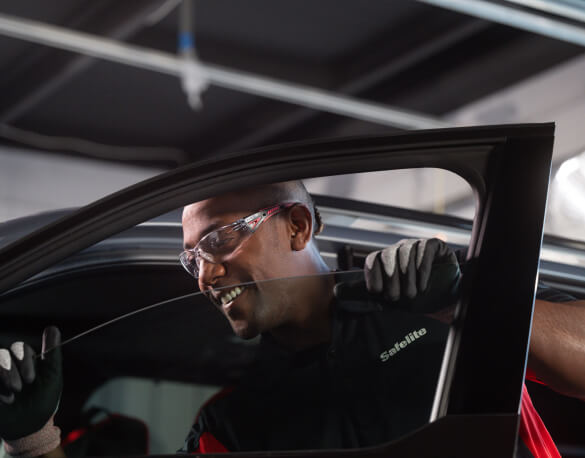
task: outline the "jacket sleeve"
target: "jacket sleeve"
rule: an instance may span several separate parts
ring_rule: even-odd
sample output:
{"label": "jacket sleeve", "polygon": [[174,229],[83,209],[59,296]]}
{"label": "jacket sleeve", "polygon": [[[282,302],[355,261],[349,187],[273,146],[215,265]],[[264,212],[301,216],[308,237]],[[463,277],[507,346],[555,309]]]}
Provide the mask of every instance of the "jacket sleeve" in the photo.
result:
{"label": "jacket sleeve", "polygon": [[183,447],[177,452],[180,453],[195,454],[218,453],[225,453],[230,451],[217,439],[210,432],[206,431],[201,432],[197,426],[200,425],[196,422],[191,429]]}
{"label": "jacket sleeve", "polygon": [[528,451],[525,455],[536,458],[562,458],[555,444],[542,420],[533,405],[525,385],[523,389],[519,430],[519,438],[524,447]]}
{"label": "jacket sleeve", "polygon": [[206,420],[208,411],[213,408],[214,403],[228,395],[234,389],[230,387],[222,390],[209,399],[200,409],[191,428],[183,446],[177,453],[186,454],[226,453],[230,451],[214,434],[218,433],[214,431],[209,431],[209,426]]}

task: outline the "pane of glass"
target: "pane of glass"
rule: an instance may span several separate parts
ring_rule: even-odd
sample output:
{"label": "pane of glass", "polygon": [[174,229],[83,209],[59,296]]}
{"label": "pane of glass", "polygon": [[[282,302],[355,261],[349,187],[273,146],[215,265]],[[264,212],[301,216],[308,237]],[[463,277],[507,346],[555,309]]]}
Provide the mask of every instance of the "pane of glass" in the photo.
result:
{"label": "pane of glass", "polygon": [[550,188],[550,194],[546,230],[549,234],[576,240],[585,240],[583,233],[583,227],[585,223],[585,213],[583,209],[585,198],[585,154],[580,154],[563,162],[553,176]]}
{"label": "pane of glass", "polygon": [[392,170],[391,174],[387,171],[360,173],[323,177],[304,180],[308,190],[313,194],[351,199],[357,201],[441,214],[451,215],[471,219],[474,215],[474,207],[473,194],[470,186],[464,179],[452,172],[446,170],[433,168]]}
{"label": "pane of glass", "polygon": [[[438,236],[455,249],[467,244],[467,230],[447,219],[428,222],[394,214],[392,207],[360,209],[342,199],[313,214],[308,204],[271,208],[289,200],[284,194],[259,190],[250,203],[243,191],[202,203],[185,223],[184,241],[178,209],[101,242],[42,273],[2,300],[1,317],[11,328],[0,336],[2,347],[22,337],[38,348],[40,334],[46,324],[58,324],[63,336],[65,389],[57,421],[67,439],[68,456],[97,454],[96,448],[76,432],[83,423],[102,424],[106,417],[113,429],[99,429],[112,454],[151,453],[173,453],[181,447],[194,419],[197,425],[186,450],[196,450],[197,431],[207,430],[230,450],[287,450],[364,447],[379,444],[404,436],[429,422],[447,337],[457,295],[453,258],[444,254],[433,260],[429,292],[419,290],[413,300],[406,293],[409,285],[420,285],[420,271],[410,281],[403,275],[390,279],[391,264],[376,260],[380,280],[365,284],[363,268],[366,255],[403,239]],[[214,286],[205,294],[199,293],[197,281],[177,262],[183,241],[190,250],[207,235],[198,263],[204,286]],[[220,228],[249,215],[248,226],[237,225],[239,232]],[[196,416],[203,403],[215,392],[223,394]],[[126,432],[127,441],[108,440],[120,429]],[[145,445],[144,422],[149,430],[149,442]],[[265,220],[255,212],[268,207]],[[326,227],[310,241],[322,221]],[[412,264],[421,243],[413,245]],[[125,415],[112,422],[111,412]],[[219,247],[234,246],[228,254]],[[388,171],[388,181],[398,171]]]}
{"label": "pane of glass", "polygon": [[[350,448],[374,445],[398,438],[429,422],[448,329],[448,325],[428,315],[409,312],[404,300],[394,302],[366,290],[362,271],[355,271],[226,286],[222,292],[244,290],[226,306],[214,308],[204,296],[196,295],[169,302],[133,315],[69,342],[63,347],[66,373],[79,369],[68,365],[69,360],[80,361],[86,356],[101,362],[98,368],[92,368],[92,378],[103,379],[114,373],[132,376],[133,380],[118,380],[99,387],[85,403],[84,418],[90,418],[92,424],[102,424],[105,418],[134,433],[108,453],[128,453],[143,443],[143,429],[131,427],[144,422],[148,427],[150,453],[174,453],[182,443],[177,441],[178,430],[185,435],[202,405],[213,394],[222,390],[225,396],[206,406],[196,419],[196,426],[215,435],[229,450],[283,450],[325,448]],[[245,319],[246,307],[252,305],[266,314],[279,315],[292,291],[314,291],[314,297],[306,294],[304,300],[323,307],[307,325],[309,340],[288,337],[287,330],[273,330],[247,341],[234,336],[221,315],[227,315],[235,329]],[[115,430],[95,428],[95,435],[69,442],[65,452],[75,455],[80,447],[88,447],[87,454],[114,437]],[[320,313],[326,313],[325,327],[315,340],[310,328],[316,324]],[[76,337],[78,329],[72,326],[61,326],[65,341]],[[429,309],[448,307],[454,303],[430,300]],[[287,347],[285,342],[299,342],[300,348]],[[124,415],[124,419],[112,417],[111,412]],[[294,328],[297,338],[305,330]],[[148,376],[154,372],[157,380]]]}

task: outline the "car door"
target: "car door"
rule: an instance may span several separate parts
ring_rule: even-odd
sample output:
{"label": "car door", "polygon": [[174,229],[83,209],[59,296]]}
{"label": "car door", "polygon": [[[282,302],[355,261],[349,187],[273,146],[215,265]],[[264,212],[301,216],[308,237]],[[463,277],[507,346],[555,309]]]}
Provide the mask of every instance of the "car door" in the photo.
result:
{"label": "car door", "polygon": [[[433,130],[387,136],[310,141],[259,149],[196,162],[143,182],[93,203],[11,244],[0,251],[0,306],[23,282],[67,257],[103,239],[148,219],[192,202],[257,184],[329,175],[408,168],[433,167],[450,170],[469,182],[476,196],[476,214],[466,260],[467,265],[457,319],[450,329],[433,411],[432,422],[402,438],[367,450],[371,456],[461,456],[513,456],[516,445],[520,403],[525,372],[552,151],[554,125],[534,124]],[[341,452],[283,452],[282,456],[331,455],[363,455],[361,450],[349,450]],[[498,440],[486,440],[487,433]],[[248,456],[266,456],[262,452]]]}

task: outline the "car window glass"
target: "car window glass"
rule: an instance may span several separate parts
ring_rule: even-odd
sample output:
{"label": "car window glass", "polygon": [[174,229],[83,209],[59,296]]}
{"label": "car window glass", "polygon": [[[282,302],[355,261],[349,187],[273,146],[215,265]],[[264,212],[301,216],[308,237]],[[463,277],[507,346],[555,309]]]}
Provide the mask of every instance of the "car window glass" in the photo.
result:
{"label": "car window glass", "polygon": [[470,186],[464,179],[452,172],[436,168],[419,168],[411,169],[394,170],[390,175],[385,171],[350,174],[316,178],[304,180],[309,192],[316,194],[336,197],[340,196],[357,201],[441,214],[447,214],[471,219],[474,215],[474,203],[473,194]]}
{"label": "car window glass", "polygon": [[[368,290],[363,271],[366,256],[404,239],[437,237],[455,250],[465,250],[471,229],[451,220],[408,220],[407,214],[393,214],[392,205],[360,209],[338,194],[339,203],[328,202],[319,211],[325,230],[315,237],[316,248],[327,266],[323,273],[303,272],[298,275],[277,276],[277,269],[252,271],[267,259],[284,257],[274,239],[263,240],[263,233],[281,218],[277,214],[264,222],[255,234],[240,249],[264,245],[264,257],[238,265],[239,274],[221,285],[213,300],[198,292],[197,283],[181,266],[177,258],[182,249],[180,208],[96,244],[34,278],[3,307],[5,315],[17,319],[24,307],[35,318],[32,326],[23,322],[2,340],[11,342],[19,332],[32,336],[28,339],[38,347],[38,336],[46,324],[58,324],[66,341],[76,338],[63,347],[66,387],[76,400],[64,407],[64,430],[72,456],[96,453],[73,432],[89,424],[101,434],[114,434],[119,429],[135,433],[136,443],[115,443],[109,454],[134,454],[147,436],[148,453],[173,453],[180,448],[205,401],[218,392],[223,400],[214,410],[205,411],[205,427],[234,420],[233,429],[247,438],[240,450],[271,450],[360,447],[380,444],[403,436],[431,421],[448,328],[458,300],[456,288],[446,288],[450,294],[430,298],[425,309],[410,310],[414,305],[405,299],[391,300],[387,280],[382,280],[379,291]],[[229,322],[221,302],[247,302],[252,314],[268,310],[268,330],[281,311],[294,308],[293,296],[315,304],[326,302],[327,323],[321,340],[311,339],[297,349],[286,348],[271,334],[237,336],[233,334],[246,312],[234,308]],[[436,275],[453,266],[451,260],[443,257],[435,263]],[[258,422],[250,422],[250,416],[232,416],[232,410],[251,412]],[[321,433],[298,440],[302,428]],[[387,171],[386,180],[389,193],[396,171]],[[237,389],[233,405],[224,390]],[[110,324],[106,323],[128,313],[127,317]],[[111,424],[112,430],[95,425]]]}
{"label": "car window glass", "polygon": [[[563,162],[559,167],[554,169],[550,188],[545,229],[546,234],[573,240],[585,241],[583,230],[585,219],[584,205],[585,201],[585,153],[582,153]],[[581,266],[585,265],[585,261],[581,258],[578,263]]]}
{"label": "car window glass", "polygon": [[[95,440],[110,443],[117,432],[128,431],[126,441],[112,444],[108,454],[125,454],[143,445],[147,436],[149,453],[172,453],[182,446],[176,436],[186,437],[203,404],[215,394],[235,387],[237,411],[254,412],[255,426],[241,425],[242,420],[250,421],[248,413],[241,416],[219,401],[206,408],[206,428],[218,421],[238,435],[246,433],[242,446],[247,450],[328,448],[315,436],[307,436],[302,442],[290,429],[290,418],[296,418],[299,431],[342,431],[351,423],[356,439],[335,438],[334,448],[376,445],[398,438],[429,422],[449,326],[433,317],[393,308],[381,297],[371,297],[364,291],[363,272],[355,272],[273,280],[254,287],[262,290],[262,301],[273,304],[283,292],[314,289],[315,283],[330,282],[336,284],[335,315],[332,343],[318,343],[297,352],[284,348],[270,336],[246,340],[234,336],[222,315],[201,295],[178,299],[96,330],[64,346],[66,385],[72,391],[95,389],[84,403],[80,416],[74,420],[78,427],[89,423],[94,433],[66,441],[66,450],[74,456],[79,447],[89,447],[86,455],[94,455]],[[95,388],[96,381],[110,378],[116,374],[135,377],[124,381],[118,380]],[[80,329],[74,325],[61,325],[64,339],[69,339]],[[89,359],[100,363],[71,364]]]}

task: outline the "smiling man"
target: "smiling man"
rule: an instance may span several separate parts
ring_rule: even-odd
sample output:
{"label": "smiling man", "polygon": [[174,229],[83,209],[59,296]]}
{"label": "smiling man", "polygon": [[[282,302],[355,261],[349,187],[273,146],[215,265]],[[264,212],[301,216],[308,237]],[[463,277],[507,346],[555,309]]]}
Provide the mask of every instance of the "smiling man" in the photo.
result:
{"label": "smiling man", "polygon": [[[206,452],[361,447],[382,443],[411,431],[428,421],[447,331],[446,325],[434,319],[403,310],[416,306],[422,310],[438,303],[451,305],[456,297],[459,269],[455,255],[440,241],[409,241],[369,257],[366,269],[368,275],[351,286],[336,283],[345,277],[332,274],[318,251],[314,238],[321,228],[320,217],[302,182],[285,182],[257,187],[208,199],[185,207],[183,214],[184,246],[181,262],[187,271],[197,279],[199,287],[225,316],[236,334],[245,339],[262,336],[256,363],[238,386],[229,388],[206,405],[199,414],[184,447],[183,452]],[[443,281],[429,279],[434,264],[441,264]],[[384,307],[382,297],[392,300],[403,308]]]}
{"label": "smiling man", "polygon": [[[254,188],[244,193],[233,193],[185,206],[183,217],[184,243],[186,250],[181,257],[182,264],[197,278],[200,288],[223,313],[238,336],[248,339],[269,331],[278,342],[289,348],[300,348],[328,340],[330,307],[333,291],[332,277],[270,282],[261,282],[268,279],[324,274],[330,271],[320,255],[313,238],[316,218],[311,198],[299,181]],[[297,290],[298,282],[304,284],[301,291]],[[227,286],[246,284],[236,289]]]}

